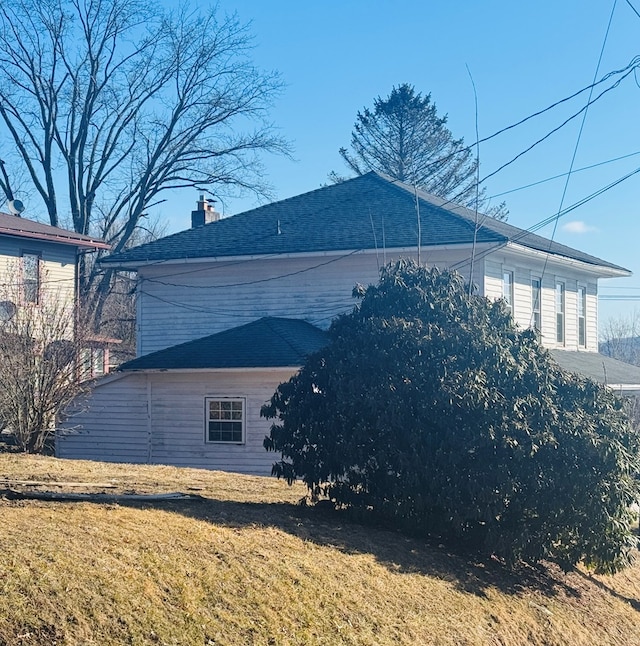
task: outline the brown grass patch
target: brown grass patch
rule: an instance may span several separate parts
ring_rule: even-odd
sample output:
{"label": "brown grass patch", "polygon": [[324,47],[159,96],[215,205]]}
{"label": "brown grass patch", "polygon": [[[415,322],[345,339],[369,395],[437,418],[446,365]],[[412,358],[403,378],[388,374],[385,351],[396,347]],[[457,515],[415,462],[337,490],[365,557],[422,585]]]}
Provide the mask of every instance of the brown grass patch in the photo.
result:
{"label": "brown grass patch", "polygon": [[119,491],[153,492],[180,491],[199,494],[203,499],[156,503],[106,504],[0,500],[0,645],[98,644],[311,645],[355,644],[548,645],[572,644],[640,645],[640,569],[638,565],[613,577],[590,577],[583,572],[564,574],[552,566],[508,572],[495,562],[476,563],[402,534],[359,526],[336,514],[321,514],[295,505],[305,490],[271,479],[167,467],[104,464],[5,454],[0,456],[0,479],[111,484]]}

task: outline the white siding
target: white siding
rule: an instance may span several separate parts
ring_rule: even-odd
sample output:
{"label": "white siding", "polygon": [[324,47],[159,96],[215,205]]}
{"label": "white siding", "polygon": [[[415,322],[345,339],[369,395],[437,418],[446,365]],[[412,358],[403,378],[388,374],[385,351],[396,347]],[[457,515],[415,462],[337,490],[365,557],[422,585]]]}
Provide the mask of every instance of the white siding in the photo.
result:
{"label": "white siding", "polygon": [[56,455],[61,458],[86,459],[116,462],[147,463],[149,456],[149,423],[147,403],[147,380],[144,374],[109,376],[98,382],[89,396],[80,398],[68,412],[68,416],[56,438]]}
{"label": "white siding", "polygon": [[[544,263],[510,255],[506,250],[492,255],[484,261],[484,278],[485,294],[491,298],[502,298],[503,270],[514,271],[514,319],[520,328],[529,328],[532,323],[532,298],[531,279],[543,275],[541,300],[541,323],[542,343],[547,347],[598,352],[597,337],[597,283],[594,276],[586,272],[562,267],[560,272],[558,264],[550,262],[545,269]],[[578,285],[587,286],[586,330],[587,334],[587,348],[579,348],[578,344],[577,293]],[[565,340],[563,344],[559,344],[556,339],[556,321],[555,286],[558,281],[565,284]]]}
{"label": "white siding", "polygon": [[[325,329],[337,314],[349,311],[356,302],[351,295],[355,283],[367,285],[377,282],[379,267],[394,258],[394,254],[378,252],[328,256],[249,259],[225,262],[202,262],[154,265],[140,269],[138,309],[138,356],[142,355],[252,321],[263,316],[302,318]],[[562,280],[566,287],[565,343],[562,347],[577,349],[577,283],[589,285],[587,316],[588,350],[597,351],[597,306],[595,276],[550,261],[544,269],[541,304],[542,340],[547,347],[556,347],[555,280]],[[521,329],[531,326],[531,276],[541,276],[544,265],[543,260],[528,258],[502,249],[484,257],[481,249],[474,267],[474,281],[480,294],[496,299],[502,297],[502,270],[514,271],[514,318]],[[452,266],[468,276],[470,249],[423,250],[422,259],[427,265]]]}
{"label": "white siding", "polygon": [[597,282],[586,282],[587,292],[586,330],[587,338],[587,351],[598,352],[598,307]]}
{"label": "white siding", "polygon": [[531,293],[531,275],[530,271],[521,267],[515,267],[514,272],[514,319],[519,327],[525,329],[531,327],[532,302]]}
{"label": "white siding", "polygon": [[492,299],[497,299],[502,298],[502,264],[489,260],[485,260],[484,264],[485,268],[484,285],[484,295]]}
{"label": "white siding", "polygon": [[21,265],[21,253],[35,253],[40,255],[40,293],[41,303],[62,302],[71,307],[74,301],[75,289],[75,274],[76,252],[74,247],[67,245],[58,245],[33,239],[7,238],[0,236],[0,300],[9,300],[19,305],[22,299],[21,282],[22,278]]}
{"label": "white siding", "polygon": [[[264,451],[263,441],[269,430],[271,422],[260,417],[260,408],[270,398],[278,385],[293,375],[293,369],[250,371],[208,371],[188,373],[173,372],[126,375],[106,378],[94,391],[86,402],[80,403],[64,425],[65,433],[57,438],[56,453],[59,457],[108,461],[166,464],[265,475],[270,474],[272,465],[280,456]],[[206,443],[205,438],[205,401],[207,397],[229,397],[244,398],[246,402],[245,444]]]}
{"label": "white siding", "polygon": [[[264,316],[302,318],[325,329],[336,315],[351,310],[355,303],[351,293],[357,282],[366,285],[378,282],[378,266],[392,259],[393,254],[380,252],[377,257],[375,253],[297,258],[276,258],[213,263],[191,263],[154,265],[140,269],[138,291],[138,356],[250,322]],[[422,253],[422,261],[430,265],[444,266],[466,261],[468,250]],[[482,290],[482,269],[480,264],[473,273]],[[460,269],[469,273],[467,265]]]}

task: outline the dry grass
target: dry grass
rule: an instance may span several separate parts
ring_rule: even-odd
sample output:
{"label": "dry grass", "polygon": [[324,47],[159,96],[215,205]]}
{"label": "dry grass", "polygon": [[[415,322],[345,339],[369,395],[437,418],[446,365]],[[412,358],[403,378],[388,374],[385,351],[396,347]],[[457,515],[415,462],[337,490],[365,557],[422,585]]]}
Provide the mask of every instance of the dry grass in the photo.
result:
{"label": "dry grass", "polygon": [[[115,490],[140,492],[183,491],[201,494],[201,500],[137,504],[64,503],[0,500],[0,645],[90,644],[307,645],[359,644],[542,645],[571,644],[640,645],[640,569],[638,565],[613,577],[590,577],[580,571],[564,575],[552,566],[509,573],[495,563],[474,563],[440,548],[391,532],[362,527],[335,515],[324,515],[294,505],[304,491],[272,479],[238,476],[197,470],[94,463],[0,454],[0,479],[79,482],[115,485]],[[40,489],[59,490],[53,484]]]}

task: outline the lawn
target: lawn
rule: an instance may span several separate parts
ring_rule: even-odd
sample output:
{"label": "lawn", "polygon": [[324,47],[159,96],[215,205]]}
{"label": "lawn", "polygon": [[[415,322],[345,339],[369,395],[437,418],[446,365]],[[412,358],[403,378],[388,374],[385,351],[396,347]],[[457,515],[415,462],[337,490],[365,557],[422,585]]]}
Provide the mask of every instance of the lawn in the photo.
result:
{"label": "lawn", "polygon": [[[490,645],[640,645],[640,564],[612,577],[590,576],[581,569],[564,574],[552,565],[509,572],[496,561],[478,562],[450,552],[443,546],[407,537],[392,531],[361,526],[336,513],[322,512],[296,504],[305,490],[273,479],[159,466],[117,465],[0,453],[0,595],[0,645],[196,644],[201,645],[411,644]],[[184,500],[69,502],[17,499],[7,490],[114,494],[180,492],[192,495]]]}

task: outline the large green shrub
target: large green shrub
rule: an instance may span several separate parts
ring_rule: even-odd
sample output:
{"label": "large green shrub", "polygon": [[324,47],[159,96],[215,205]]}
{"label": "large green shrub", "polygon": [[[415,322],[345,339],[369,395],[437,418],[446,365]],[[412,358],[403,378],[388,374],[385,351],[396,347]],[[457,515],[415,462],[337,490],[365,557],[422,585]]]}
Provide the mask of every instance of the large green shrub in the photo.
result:
{"label": "large green shrub", "polygon": [[538,342],[534,331],[517,329],[503,304],[469,294],[460,275],[401,261],[383,270],[379,285],[359,290],[363,300],[354,311],[333,321],[328,346],[310,357],[300,373],[280,386],[262,413],[275,420],[264,446],[283,455],[272,471],[290,482],[301,477],[314,496],[325,495],[340,505],[369,510],[402,526],[476,547],[511,562],[554,559],[567,568],[581,560],[599,571],[614,571],[625,565],[633,543],[630,506],[640,497],[636,480],[640,442],[625,416],[622,403],[610,391],[591,381],[562,371]]}

